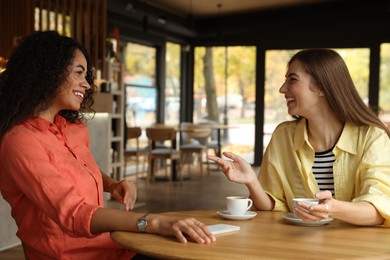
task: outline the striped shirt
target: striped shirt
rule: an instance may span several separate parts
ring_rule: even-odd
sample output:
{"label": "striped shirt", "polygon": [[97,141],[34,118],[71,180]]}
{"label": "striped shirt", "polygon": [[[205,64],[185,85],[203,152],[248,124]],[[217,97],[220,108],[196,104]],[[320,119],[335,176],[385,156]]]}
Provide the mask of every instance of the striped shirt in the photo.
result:
{"label": "striped shirt", "polygon": [[335,157],[333,153],[332,154],[333,146],[332,148],[326,151],[322,152],[316,152],[315,155],[314,163],[312,169],[312,171],[317,182],[320,190],[323,191],[323,190],[327,190],[331,191],[333,197],[334,195],[334,187],[333,168],[333,164],[335,160]]}

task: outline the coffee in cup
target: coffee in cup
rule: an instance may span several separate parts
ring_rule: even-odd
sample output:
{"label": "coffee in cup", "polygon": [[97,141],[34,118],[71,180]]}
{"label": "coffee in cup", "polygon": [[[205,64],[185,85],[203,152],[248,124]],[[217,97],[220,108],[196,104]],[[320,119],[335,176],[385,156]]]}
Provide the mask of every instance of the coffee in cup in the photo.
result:
{"label": "coffee in cup", "polygon": [[226,206],[228,211],[230,215],[244,215],[246,211],[252,207],[253,201],[249,198],[248,198],[241,196],[230,196],[226,197]]}

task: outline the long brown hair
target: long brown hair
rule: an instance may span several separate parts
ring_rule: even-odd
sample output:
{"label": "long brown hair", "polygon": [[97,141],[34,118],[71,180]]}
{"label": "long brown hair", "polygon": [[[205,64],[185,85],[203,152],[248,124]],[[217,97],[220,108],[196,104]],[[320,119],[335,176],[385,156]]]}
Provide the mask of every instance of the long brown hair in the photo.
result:
{"label": "long brown hair", "polygon": [[329,103],[331,108],[342,122],[349,122],[355,125],[375,126],[385,130],[390,138],[390,131],[378,117],[364,102],[359,95],[350,75],[349,71],[344,61],[336,51],[328,49],[308,49],[297,52],[291,59],[288,64],[290,65],[293,61],[297,60],[302,63],[305,68],[306,72],[310,74],[316,82],[321,91],[324,93]]}

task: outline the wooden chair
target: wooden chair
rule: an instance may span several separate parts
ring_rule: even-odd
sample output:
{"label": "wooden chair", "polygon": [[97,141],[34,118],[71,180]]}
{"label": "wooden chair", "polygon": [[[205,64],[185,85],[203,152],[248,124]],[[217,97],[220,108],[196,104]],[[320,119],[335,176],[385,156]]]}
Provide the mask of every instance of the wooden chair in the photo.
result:
{"label": "wooden chair", "polygon": [[197,123],[199,125],[206,125],[210,126],[212,128],[211,137],[208,142],[208,149],[213,150],[215,156],[216,155],[221,154],[220,148],[218,144],[218,129],[213,129],[212,125],[213,126],[217,125],[219,124],[215,121],[208,120],[204,120]]}
{"label": "wooden chair", "polygon": [[[128,127],[126,130],[126,134],[127,142],[126,147],[124,150],[124,157],[125,175],[126,177],[126,172],[128,159],[136,158],[135,159],[136,169],[136,177],[138,181],[139,175],[140,174],[139,167],[140,157],[143,157],[143,168],[142,166],[143,171],[141,172],[145,172],[146,156],[147,158],[148,153],[148,149],[147,147],[141,148],[140,149],[139,140],[140,135],[141,137],[142,131],[140,127]],[[133,145],[129,147],[129,143],[133,143]]]}
{"label": "wooden chair", "polygon": [[[180,147],[180,151],[182,152],[182,156],[183,162],[187,163],[189,173],[191,173],[191,166],[194,160],[194,154],[197,154],[198,163],[200,170],[201,176],[203,176],[203,154],[205,153],[207,158],[209,148],[208,146],[208,142],[210,138],[212,130],[210,126],[204,125],[200,125],[188,124],[185,129],[180,130],[187,135],[191,139],[196,141],[194,142],[190,142],[186,144],[182,144]],[[209,175],[209,163],[206,159],[207,167],[207,172]],[[190,160],[187,159],[190,158]]]}
{"label": "wooden chair", "polygon": [[[180,166],[177,162],[181,157],[180,151],[176,149],[176,131],[174,128],[166,127],[151,127],[146,129],[146,133],[148,138],[148,142],[149,154],[148,152],[149,162],[148,179],[150,182],[154,182],[158,166],[158,160],[170,161],[171,174],[175,169],[177,172],[180,176],[180,181],[182,181],[182,177],[180,173]],[[168,172],[168,164],[164,164],[165,172],[170,181],[172,177]],[[171,143],[165,147],[156,147],[155,144],[158,143],[167,143]]]}

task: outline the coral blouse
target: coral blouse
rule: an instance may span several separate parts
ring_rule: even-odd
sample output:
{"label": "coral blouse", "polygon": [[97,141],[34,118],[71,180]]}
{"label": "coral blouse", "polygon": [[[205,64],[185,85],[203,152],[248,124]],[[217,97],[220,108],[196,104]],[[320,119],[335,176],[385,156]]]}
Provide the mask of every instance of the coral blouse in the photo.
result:
{"label": "coral blouse", "polygon": [[3,136],[0,145],[0,189],[4,199],[12,206],[12,215],[16,222],[18,227],[17,235],[21,240],[30,259],[130,259],[134,254],[111,241],[108,232],[98,235],[90,233],[90,224],[93,213],[99,208],[103,207],[103,185],[100,170],[90,151],[88,130],[84,123],[73,124],[68,122],[62,116],[56,115],[54,124],[41,118],[32,118],[21,124],[16,126]]}

